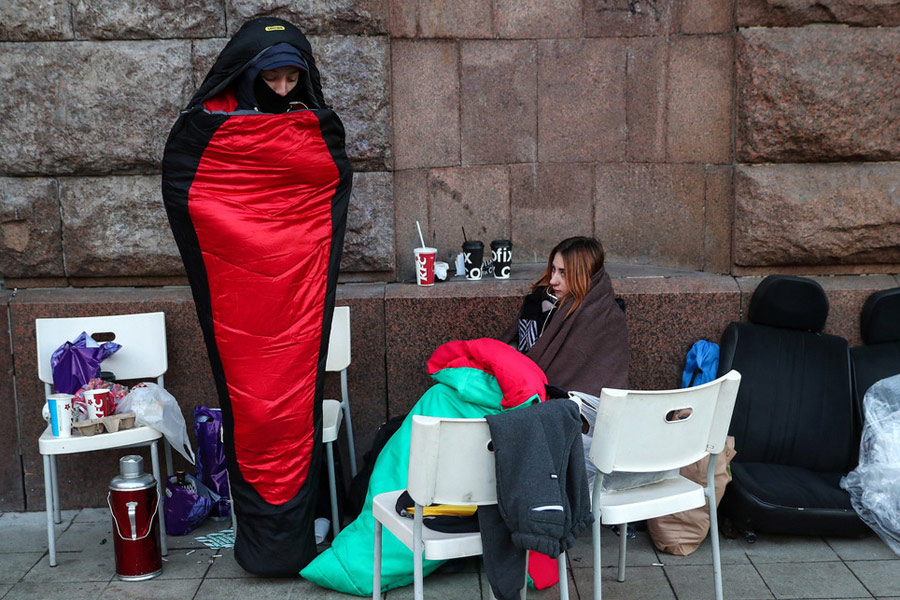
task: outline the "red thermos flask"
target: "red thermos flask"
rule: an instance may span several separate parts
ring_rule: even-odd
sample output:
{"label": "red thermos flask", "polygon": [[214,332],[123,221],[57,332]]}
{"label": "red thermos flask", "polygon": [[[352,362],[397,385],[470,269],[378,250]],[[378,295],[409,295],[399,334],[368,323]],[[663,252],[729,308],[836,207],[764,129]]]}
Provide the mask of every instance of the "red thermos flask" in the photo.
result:
{"label": "red thermos flask", "polygon": [[143,471],[143,458],[137,455],[130,455],[120,458],[120,475],[113,478],[109,485],[108,502],[112,516],[116,572],[118,579],[126,581],[139,581],[154,578],[162,572],[162,564],[158,512],[160,504],[157,489],[157,483],[152,475]]}

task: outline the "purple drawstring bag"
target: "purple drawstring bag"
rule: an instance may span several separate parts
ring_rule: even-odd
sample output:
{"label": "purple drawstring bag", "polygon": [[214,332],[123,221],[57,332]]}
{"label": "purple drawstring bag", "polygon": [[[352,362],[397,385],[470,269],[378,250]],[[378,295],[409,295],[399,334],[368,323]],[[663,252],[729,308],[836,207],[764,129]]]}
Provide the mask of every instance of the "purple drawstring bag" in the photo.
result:
{"label": "purple drawstring bag", "polygon": [[185,473],[186,484],[182,486],[178,484],[176,476],[171,476],[167,479],[164,502],[165,520],[165,527],[167,535],[185,535],[199,526],[207,518],[215,503],[219,500],[219,496],[210,490],[194,477]]}
{"label": "purple drawstring bag", "polygon": [[197,444],[196,476],[206,486],[222,498],[215,503],[210,516],[214,519],[224,519],[231,517],[229,486],[225,460],[224,447],[222,440],[222,414],[221,409],[214,409],[203,406],[199,406],[194,408],[194,428]]}
{"label": "purple drawstring bag", "polygon": [[91,379],[100,376],[100,363],[122,347],[118,343],[108,342],[98,345],[83,332],[72,342],[67,341],[51,354],[51,366],[54,388],[59,393],[73,394]]}

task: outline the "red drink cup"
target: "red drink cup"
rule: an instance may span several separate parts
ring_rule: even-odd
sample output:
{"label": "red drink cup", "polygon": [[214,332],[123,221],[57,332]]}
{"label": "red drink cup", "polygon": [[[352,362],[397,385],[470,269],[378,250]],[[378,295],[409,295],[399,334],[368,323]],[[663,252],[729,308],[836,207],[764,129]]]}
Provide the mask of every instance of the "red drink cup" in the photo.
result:
{"label": "red drink cup", "polygon": [[414,248],[415,260],[416,264],[417,282],[418,286],[432,286],[434,283],[434,267],[437,250],[434,248],[424,247]]}
{"label": "red drink cup", "polygon": [[99,418],[112,415],[112,396],[109,390],[105,388],[84,391],[84,395],[88,409],[88,418]]}

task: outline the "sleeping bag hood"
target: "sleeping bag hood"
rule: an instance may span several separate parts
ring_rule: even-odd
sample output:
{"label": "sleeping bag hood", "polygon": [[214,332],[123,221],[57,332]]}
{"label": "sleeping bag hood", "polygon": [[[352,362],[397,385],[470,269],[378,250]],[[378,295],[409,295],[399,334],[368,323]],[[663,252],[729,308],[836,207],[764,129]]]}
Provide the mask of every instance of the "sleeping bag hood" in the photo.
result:
{"label": "sleeping bag hood", "polygon": [[[226,459],[237,523],[234,558],[248,571],[263,576],[294,575],[316,555],[313,526],[320,458],[322,385],[352,177],[341,119],[324,103],[319,76],[309,42],[295,26],[276,18],[261,18],[248,21],[226,45],[200,87],[176,121],[168,137],[163,158],[162,193],[169,220],[188,275],[223,414]],[[307,65],[297,85],[307,86],[312,108],[276,114],[237,109],[234,88],[245,69],[251,68],[269,47],[286,43],[297,49]]]}

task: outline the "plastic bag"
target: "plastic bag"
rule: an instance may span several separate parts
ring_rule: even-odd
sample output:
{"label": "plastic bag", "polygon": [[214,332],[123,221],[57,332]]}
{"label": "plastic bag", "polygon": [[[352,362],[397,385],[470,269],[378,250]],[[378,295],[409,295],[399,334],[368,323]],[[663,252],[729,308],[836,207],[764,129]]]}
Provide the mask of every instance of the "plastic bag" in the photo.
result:
{"label": "plastic bag", "polygon": [[51,356],[51,366],[54,388],[59,393],[72,394],[93,378],[98,377],[100,373],[100,363],[121,348],[119,344],[112,342],[106,342],[99,345],[83,331],[74,341],[65,343],[55,350]]}
{"label": "plastic bag", "polygon": [[900,488],[897,484],[900,479],[900,374],[877,382],[865,394],[863,402],[865,424],[863,428],[858,466],[841,479],[840,486],[850,494],[852,505],[861,519],[875,531],[895,553],[900,554]]}
{"label": "plastic bag", "polygon": [[184,474],[186,482],[184,486],[177,484],[177,476],[171,476],[167,479],[164,503],[165,519],[165,527],[167,535],[184,535],[197,528],[207,517],[215,504],[221,498],[190,474]]}
{"label": "plastic bag", "polygon": [[117,412],[122,413],[135,412],[137,425],[149,425],[163,434],[171,446],[194,465],[195,459],[187,432],[185,421],[176,399],[163,388],[154,383],[140,383],[133,387],[131,391],[118,403]]}
{"label": "plastic bag", "polygon": [[215,519],[222,519],[230,517],[231,511],[228,499],[230,498],[224,450],[224,444],[222,440],[222,409],[214,409],[203,406],[199,406],[194,408],[194,431],[198,447],[197,452],[196,475],[199,480],[222,498],[214,504],[211,515]]}

